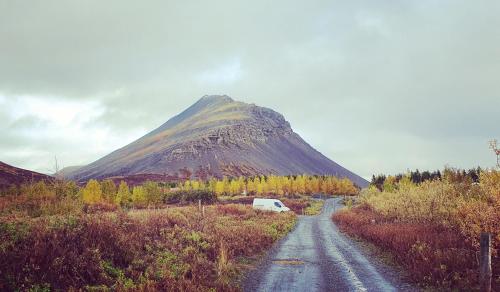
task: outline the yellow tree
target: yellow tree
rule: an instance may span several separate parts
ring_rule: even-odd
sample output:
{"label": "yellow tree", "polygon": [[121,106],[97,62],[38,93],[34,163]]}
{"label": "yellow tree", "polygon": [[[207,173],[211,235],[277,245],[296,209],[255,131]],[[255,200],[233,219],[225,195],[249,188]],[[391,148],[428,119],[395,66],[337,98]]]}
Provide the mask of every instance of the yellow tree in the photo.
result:
{"label": "yellow tree", "polygon": [[247,181],[247,193],[250,194],[255,194],[256,192],[256,186],[254,178],[248,178]]}
{"label": "yellow tree", "polygon": [[357,192],[357,190],[354,185],[349,179],[345,178],[344,178],[340,180],[341,190],[340,189],[341,194],[352,195],[356,194]]}
{"label": "yellow tree", "polygon": [[277,177],[273,175],[269,175],[267,181],[268,190],[269,192],[274,194],[278,194],[278,190]]}
{"label": "yellow tree", "polygon": [[24,189],[23,192],[27,193],[29,198],[46,198],[55,197],[55,193],[49,190],[49,189],[43,180],[40,181],[36,183],[27,185]]}
{"label": "yellow tree", "polygon": [[152,181],[146,181],[143,185],[143,186],[145,193],[145,198],[148,204],[150,204],[157,205],[161,203],[162,199],[162,193],[157,183]]}
{"label": "yellow tree", "polygon": [[230,183],[227,177],[224,176],[222,181],[223,185],[223,187],[224,191],[222,191],[226,194],[230,194],[231,193],[230,190]]}
{"label": "yellow tree", "polygon": [[191,184],[191,189],[197,191],[195,190],[199,190],[201,189],[201,185],[200,181],[196,180],[194,181],[192,181]]}
{"label": "yellow tree", "polygon": [[211,178],[208,183],[208,184],[207,188],[214,193],[218,193],[216,192],[216,188],[217,180],[215,178]]}
{"label": "yellow tree", "polygon": [[116,194],[116,190],[117,192],[116,186],[113,181],[109,179],[104,179],[106,180],[101,181],[101,187],[103,199],[107,202],[111,203],[114,201]]}
{"label": "yellow tree", "polygon": [[129,188],[126,182],[125,181],[121,181],[119,186],[118,189],[117,194],[115,198],[115,203],[121,205],[125,207],[129,207],[131,202],[131,196]]}
{"label": "yellow tree", "polygon": [[254,181],[255,183],[256,190],[256,194],[260,196],[264,194],[264,187],[265,181],[259,177],[256,177]]}
{"label": "yellow tree", "polygon": [[283,195],[289,195],[291,192],[291,182],[289,177],[288,176],[284,176],[281,178],[281,182],[280,182]]}
{"label": "yellow tree", "polygon": [[261,176],[260,181],[261,188],[262,192],[262,194],[268,194],[269,192],[269,187],[268,180],[263,176]]}
{"label": "yellow tree", "polygon": [[383,186],[383,191],[387,192],[391,192],[395,191],[396,185],[396,178],[393,176],[389,175],[384,181]]}
{"label": "yellow tree", "polygon": [[245,190],[246,192],[246,187],[245,180],[241,175],[238,179],[238,194],[242,194]]}
{"label": "yellow tree", "polygon": [[291,177],[290,182],[290,193],[292,194],[296,194],[298,193],[297,186],[298,185],[297,182],[297,177]]}
{"label": "yellow tree", "polygon": [[320,181],[320,192],[324,194],[329,194],[329,182],[330,182],[329,178],[322,178]]}
{"label": "yellow tree", "polygon": [[133,188],[132,195],[132,201],[135,206],[144,206],[147,200],[146,197],[146,193],[144,187],[140,186],[136,186]]}
{"label": "yellow tree", "polygon": [[326,183],[327,185],[327,194],[334,195],[335,193],[335,177],[329,176],[327,179]]}
{"label": "yellow tree", "polygon": [[316,177],[313,176],[311,179],[311,193],[316,193],[320,192],[320,185],[319,181],[320,179]]}
{"label": "yellow tree", "polygon": [[305,176],[301,175],[296,177],[296,192],[300,194],[305,194],[306,192],[306,180]]}
{"label": "yellow tree", "polygon": [[98,181],[93,179],[92,179],[87,182],[87,183],[84,189],[83,190],[83,202],[89,204],[97,203],[102,201],[102,192],[101,187]]}
{"label": "yellow tree", "polygon": [[76,199],[78,198],[79,187],[77,185],[74,181],[69,181],[65,184],[64,191],[64,195],[71,198]]}
{"label": "yellow tree", "polygon": [[182,189],[188,191],[192,189],[191,185],[191,181],[189,179],[185,181],[182,187]]}
{"label": "yellow tree", "polygon": [[311,177],[307,175],[303,176],[305,177],[304,181],[305,189],[305,193],[307,194],[311,194],[312,192],[312,188]]}
{"label": "yellow tree", "polygon": [[238,181],[233,179],[229,184],[229,189],[228,193],[231,195],[236,195],[240,194],[238,192],[239,188]]}
{"label": "yellow tree", "polygon": [[276,181],[277,186],[277,190],[279,195],[284,195],[285,193],[284,187],[285,185],[285,177],[281,176],[278,176],[277,179],[277,183]]}
{"label": "yellow tree", "polygon": [[216,181],[215,183],[214,190],[215,194],[219,196],[223,194],[224,194],[224,182],[222,181]]}

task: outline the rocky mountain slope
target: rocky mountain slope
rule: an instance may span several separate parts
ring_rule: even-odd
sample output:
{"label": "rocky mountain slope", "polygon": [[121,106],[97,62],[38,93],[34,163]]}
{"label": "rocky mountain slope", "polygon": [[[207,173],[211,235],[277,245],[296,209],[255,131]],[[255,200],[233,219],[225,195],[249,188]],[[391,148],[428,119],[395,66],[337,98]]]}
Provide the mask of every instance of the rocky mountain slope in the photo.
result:
{"label": "rocky mountain slope", "polygon": [[27,170],[15,167],[7,164],[0,161],[0,189],[8,187],[11,185],[19,185],[24,183],[35,182],[42,180],[51,181],[53,178],[47,175]]}
{"label": "rocky mountain slope", "polygon": [[259,174],[275,174],[282,175],[307,173],[312,174],[328,174],[349,178],[359,186],[367,186],[367,181],[337,164],[314,149],[295,133],[282,115],[270,109],[236,101],[227,96],[205,96],[189,108],[146,135],[126,146],[88,165],[67,173],[67,177],[82,181],[94,178],[152,174],[163,175],[165,179],[199,178],[203,179],[213,176],[249,176]]}

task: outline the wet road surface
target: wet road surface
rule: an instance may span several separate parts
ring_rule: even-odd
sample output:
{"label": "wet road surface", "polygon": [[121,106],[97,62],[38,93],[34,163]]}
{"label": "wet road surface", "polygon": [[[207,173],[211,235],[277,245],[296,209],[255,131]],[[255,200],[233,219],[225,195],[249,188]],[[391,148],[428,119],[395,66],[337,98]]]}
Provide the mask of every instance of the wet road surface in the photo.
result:
{"label": "wet road surface", "polygon": [[243,284],[244,291],[393,291],[415,291],[416,289],[401,281],[397,275],[389,267],[385,267],[380,263],[374,264],[365,256],[356,243],[342,234],[331,220],[331,216],[336,210],[341,208],[340,197],[326,200],[321,214],[316,216],[301,216],[294,230],[287,235],[267,256],[260,265],[254,271],[249,273]]}

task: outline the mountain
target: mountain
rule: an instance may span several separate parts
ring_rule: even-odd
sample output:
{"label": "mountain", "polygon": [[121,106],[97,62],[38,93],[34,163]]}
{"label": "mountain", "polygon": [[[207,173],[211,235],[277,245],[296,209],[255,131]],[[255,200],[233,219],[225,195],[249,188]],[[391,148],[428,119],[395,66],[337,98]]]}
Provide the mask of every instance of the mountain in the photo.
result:
{"label": "mountain", "polygon": [[53,179],[51,176],[19,168],[9,165],[0,161],[0,189],[5,188],[11,185],[19,185],[24,183],[35,182],[42,180],[49,181]]}
{"label": "mountain", "polygon": [[81,168],[84,167],[79,165],[77,166],[68,166],[63,168],[57,172],[53,174],[53,176],[60,177],[68,177],[73,173],[77,171]]}
{"label": "mountain", "polygon": [[213,95],[203,97],[194,104],[156,129],[137,140],[88,165],[82,167],[70,173],[69,177],[81,181],[96,178],[152,174],[163,175],[165,180],[189,178],[201,178],[229,176],[248,176],[260,174],[275,174],[279,175],[298,174],[328,174],[351,179],[358,186],[365,187],[369,182],[337,164],[314,149],[295,133],[282,115],[270,109],[237,101],[227,96]]}

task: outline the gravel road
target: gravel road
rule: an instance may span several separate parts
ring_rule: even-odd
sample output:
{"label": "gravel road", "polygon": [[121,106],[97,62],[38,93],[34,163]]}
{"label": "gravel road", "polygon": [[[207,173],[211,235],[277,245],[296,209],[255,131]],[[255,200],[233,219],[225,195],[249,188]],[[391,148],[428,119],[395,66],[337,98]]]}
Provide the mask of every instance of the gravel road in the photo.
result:
{"label": "gravel road", "polygon": [[248,274],[243,284],[244,291],[415,291],[416,289],[400,280],[399,275],[379,261],[371,259],[360,249],[358,244],[340,233],[337,227],[331,220],[332,213],[341,208],[340,198],[326,200],[321,214],[316,216],[301,216],[295,229],[291,232],[274,247],[259,266],[253,271]]}

